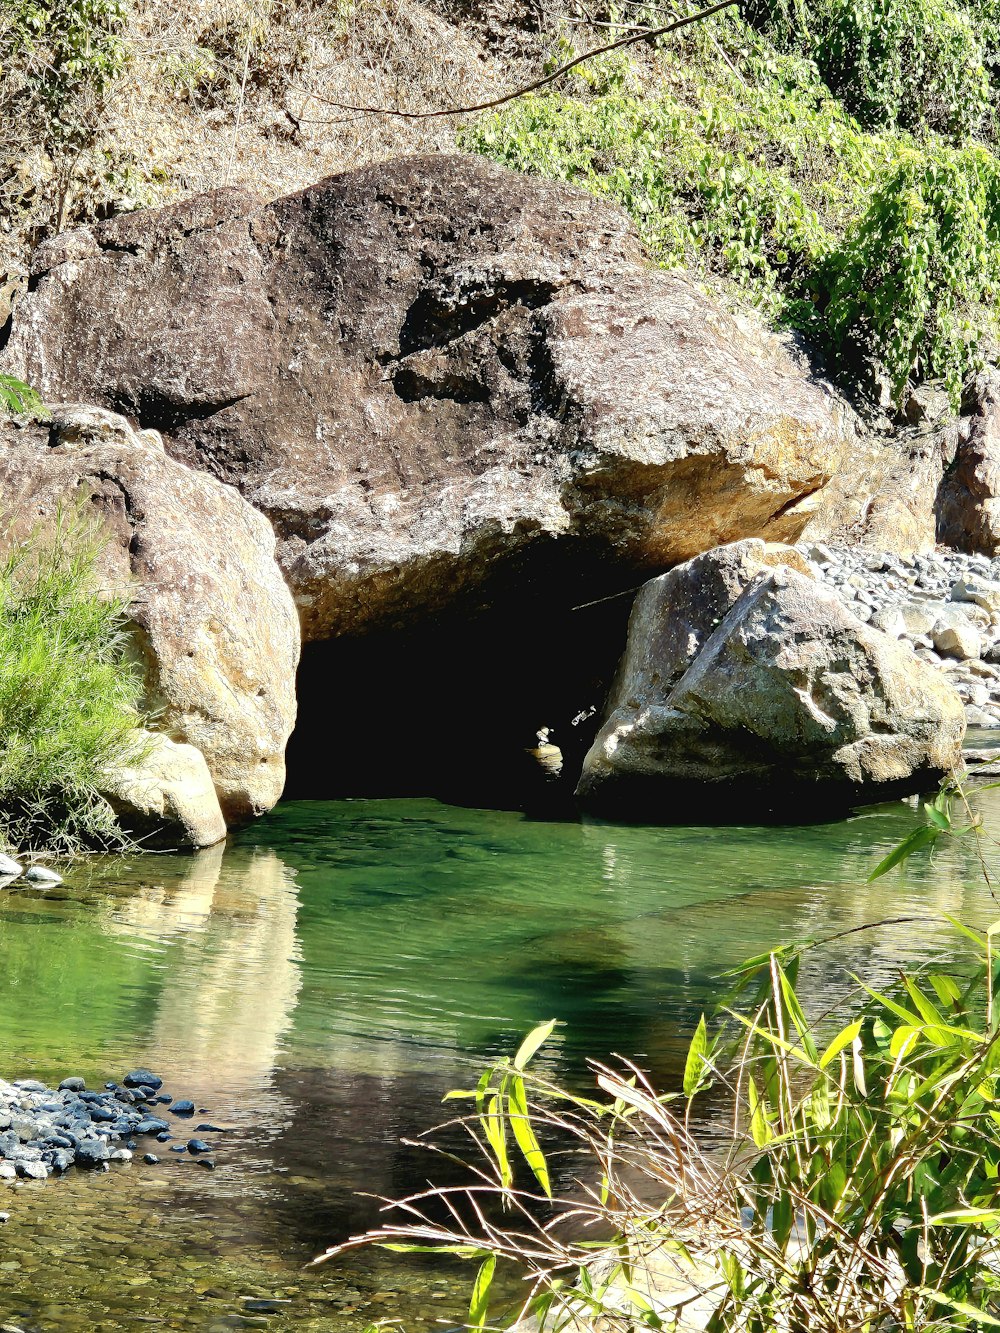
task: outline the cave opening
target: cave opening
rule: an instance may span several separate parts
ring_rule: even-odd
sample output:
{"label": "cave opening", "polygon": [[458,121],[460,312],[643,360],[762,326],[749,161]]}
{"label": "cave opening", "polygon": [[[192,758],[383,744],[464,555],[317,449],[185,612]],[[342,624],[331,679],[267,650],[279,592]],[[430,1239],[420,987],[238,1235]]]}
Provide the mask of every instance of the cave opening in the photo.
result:
{"label": "cave opening", "polygon": [[[359,637],[346,636],[305,645],[298,676],[298,722],[287,749],[287,800],[430,796],[458,804],[567,817],[575,815],[573,793],[585,754],[597,731],[608,691],[625,645],[629,614],[641,575],[608,568],[607,562],[553,542],[504,567],[445,611]],[[558,774],[538,759],[539,732],[548,727],[547,741],[560,749],[563,764]]]}

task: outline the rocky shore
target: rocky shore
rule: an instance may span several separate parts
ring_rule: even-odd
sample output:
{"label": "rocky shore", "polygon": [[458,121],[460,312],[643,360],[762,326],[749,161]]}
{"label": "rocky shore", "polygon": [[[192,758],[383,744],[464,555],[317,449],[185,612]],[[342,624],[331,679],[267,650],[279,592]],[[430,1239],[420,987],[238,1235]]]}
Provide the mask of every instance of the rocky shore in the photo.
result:
{"label": "rocky shore", "polygon": [[909,556],[867,548],[812,543],[797,547],[818,579],[835,590],[857,618],[912,646],[920,659],[940,670],[962,699],[969,727],[1000,728],[1000,559],[945,549]]}
{"label": "rocky shore", "polygon": [[[13,1183],[18,1179],[42,1180],[73,1168],[107,1170],[111,1163],[129,1163],[140,1149],[140,1138],[196,1159],[205,1168],[214,1169],[214,1145],[196,1136],[173,1142],[197,1110],[192,1101],[174,1098],[162,1092],[163,1080],[149,1070],[139,1069],[128,1072],[121,1084],[110,1082],[100,1091],[88,1090],[82,1078],[66,1077],[55,1090],[31,1079],[8,1083],[0,1078],[0,1182]],[[161,1159],[149,1148],[141,1153],[144,1163],[155,1167]],[[225,1132],[205,1122],[195,1127],[195,1132]]]}

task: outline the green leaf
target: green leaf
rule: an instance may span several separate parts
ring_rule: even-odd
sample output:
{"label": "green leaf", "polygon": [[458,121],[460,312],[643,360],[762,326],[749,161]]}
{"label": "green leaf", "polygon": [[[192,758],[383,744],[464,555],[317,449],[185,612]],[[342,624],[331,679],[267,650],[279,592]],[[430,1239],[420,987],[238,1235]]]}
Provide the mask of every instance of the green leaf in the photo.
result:
{"label": "green leaf", "polygon": [[528,1034],[517,1051],[513,1061],[515,1069],[523,1071],[536,1052],[549,1037],[557,1024],[558,1020],[554,1019],[537,1026]]}
{"label": "green leaf", "polygon": [[707,1049],[707,1028],[705,1016],[703,1013],[700,1018],[688,1050],[683,1078],[683,1094],[689,1099],[694,1096],[701,1082],[705,1056]]}
{"label": "green leaf", "polygon": [[817,1049],[811,1035],[810,1026],[802,1009],[794,990],[783,969],[778,966],[778,972],[779,982],[784,1000],[810,1060],[815,1062],[818,1057]]}
{"label": "green leaf", "polygon": [[753,1076],[748,1076],[748,1100],[750,1112],[750,1121],[751,1133],[754,1143],[757,1147],[764,1147],[772,1137],[766,1114],[765,1104],[760,1096]]}
{"label": "green leaf", "polygon": [[469,1315],[469,1326],[473,1329],[482,1329],[486,1321],[489,1304],[489,1293],[496,1267],[496,1254],[490,1254],[483,1262],[478,1271],[470,1300]]}
{"label": "green leaf", "polygon": [[512,1176],[506,1144],[506,1132],[499,1095],[495,1094],[488,1101],[485,1113],[481,1118],[483,1129],[499,1170],[501,1182],[504,1188],[509,1188],[512,1180]]}
{"label": "green leaf", "polygon": [[863,1019],[858,1019],[849,1024],[838,1033],[827,1046],[819,1059],[819,1067],[824,1070],[840,1053],[845,1048],[853,1043],[860,1034],[863,1024]]}
{"label": "green leaf", "polygon": [[917,851],[936,842],[942,831],[933,825],[925,825],[915,830],[898,844],[874,869],[867,879],[869,884],[903,862]]}
{"label": "green leaf", "polygon": [[523,1079],[516,1075],[511,1077],[508,1099],[508,1114],[515,1139],[528,1165],[546,1196],[551,1199],[552,1193],[546,1160],[531,1126]]}

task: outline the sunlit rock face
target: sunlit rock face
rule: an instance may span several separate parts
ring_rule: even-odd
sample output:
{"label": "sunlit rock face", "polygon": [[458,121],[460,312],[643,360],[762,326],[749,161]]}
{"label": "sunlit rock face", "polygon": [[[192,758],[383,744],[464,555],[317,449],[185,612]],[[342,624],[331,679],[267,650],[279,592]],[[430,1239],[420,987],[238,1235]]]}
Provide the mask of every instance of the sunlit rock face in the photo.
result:
{"label": "sunlit rock face", "polygon": [[161,431],[170,456],[233,485],[276,526],[280,565],[293,589],[307,640],[368,633],[445,609],[541,544],[574,544],[624,581],[658,572],[711,546],[750,534],[793,540],[822,503],[826,486],[851,450],[856,428],[838,400],[762,325],[733,317],[682,277],[645,268],[637,236],[623,212],[566,186],[510,173],[476,158],[437,156],[390,161],[326,180],[298,194],[266,204],[241,192],[221,191],[161,211],[123,216],[49,241],[36,254],[31,292],[20,303],[3,361],[52,400],[81,399],[127,414],[142,427]]}
{"label": "sunlit rock face", "polygon": [[[0,543],[44,536],[61,515],[80,507],[87,521],[92,519],[101,538],[100,570],[104,586],[127,602],[132,623],[131,645],[145,672],[147,702],[158,730],[176,742],[195,747],[205,757],[224,817],[232,823],[271,808],[282,793],[285,778],[284,749],[295,719],[295,674],[299,653],[299,628],[292,597],[274,560],[275,540],[270,524],[229,486],[168,456],[155,432],[135,432],[123,418],[99,409],[55,406],[50,423],[23,427],[0,425],[0,501],[8,525],[0,530]],[[195,841],[211,841],[208,818]]]}
{"label": "sunlit rock face", "polygon": [[[955,689],[906,645],[856,619],[839,598],[802,571],[803,559],[796,551],[743,542],[706,554],[647,584],[637,598],[630,622],[628,644],[603,725],[585,761],[578,794],[589,808],[672,818],[672,803],[737,795],[749,808],[799,814],[804,804],[877,799],[885,793],[919,789],[959,765],[965,725],[963,706]],[[717,815],[731,821],[737,814],[730,804]]]}

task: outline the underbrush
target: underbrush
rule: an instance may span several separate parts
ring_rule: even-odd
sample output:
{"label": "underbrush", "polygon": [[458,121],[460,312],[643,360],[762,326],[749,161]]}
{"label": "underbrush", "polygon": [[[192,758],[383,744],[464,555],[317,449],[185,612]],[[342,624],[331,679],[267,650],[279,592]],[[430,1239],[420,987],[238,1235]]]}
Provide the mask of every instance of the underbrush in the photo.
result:
{"label": "underbrush", "polygon": [[85,848],[120,849],[129,843],[97,787],[103,770],[137,759],[136,740],[142,686],[138,671],[124,659],[124,604],[100,593],[95,565],[99,548],[80,523],[62,519],[53,534],[16,546],[0,564],[0,846],[23,851],[40,848],[67,853]]}

